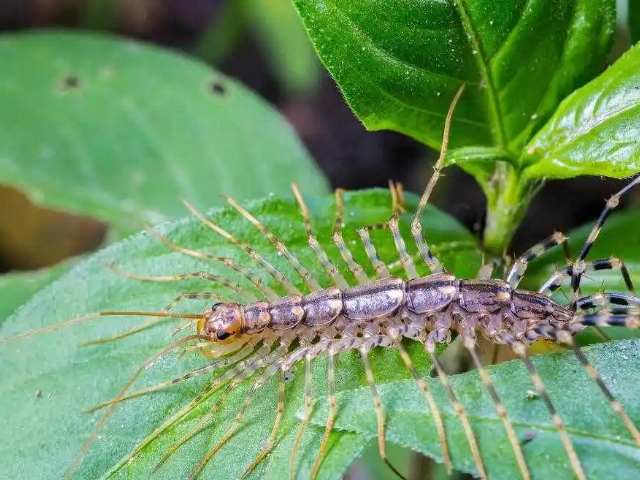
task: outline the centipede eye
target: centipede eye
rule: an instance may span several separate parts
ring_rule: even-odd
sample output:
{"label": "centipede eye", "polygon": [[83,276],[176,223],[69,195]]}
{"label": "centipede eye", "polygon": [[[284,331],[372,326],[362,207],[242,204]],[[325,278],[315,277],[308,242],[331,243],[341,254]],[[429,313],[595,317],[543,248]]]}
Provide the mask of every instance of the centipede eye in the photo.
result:
{"label": "centipede eye", "polygon": [[217,339],[221,341],[225,340],[230,337],[230,333],[224,331],[220,331],[216,333]]}

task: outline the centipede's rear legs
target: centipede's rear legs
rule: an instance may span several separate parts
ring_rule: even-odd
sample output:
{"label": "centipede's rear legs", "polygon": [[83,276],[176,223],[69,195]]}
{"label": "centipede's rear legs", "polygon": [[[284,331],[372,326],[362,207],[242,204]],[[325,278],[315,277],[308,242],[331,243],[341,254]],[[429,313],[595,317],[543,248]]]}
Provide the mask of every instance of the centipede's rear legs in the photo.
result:
{"label": "centipede's rear legs", "polygon": [[509,335],[504,335],[503,339],[522,360],[526,367],[529,373],[538,393],[543,400],[552,418],[554,424],[559,433],[562,442],[571,464],[573,470],[579,480],[586,480],[585,474],[564,424],[564,422],[557,411],[535,367],[528,356],[525,345],[521,342],[516,340]]}
{"label": "centipede's rear legs", "polygon": [[489,374],[482,364],[476,350],[476,346],[475,331],[468,329],[462,332],[463,344],[468,351],[476,368],[480,375],[482,381],[489,393],[495,406],[497,412],[502,421],[522,475],[523,480],[530,480],[531,476],[528,468],[518,439],[506,409],[499,396],[492,382]]}

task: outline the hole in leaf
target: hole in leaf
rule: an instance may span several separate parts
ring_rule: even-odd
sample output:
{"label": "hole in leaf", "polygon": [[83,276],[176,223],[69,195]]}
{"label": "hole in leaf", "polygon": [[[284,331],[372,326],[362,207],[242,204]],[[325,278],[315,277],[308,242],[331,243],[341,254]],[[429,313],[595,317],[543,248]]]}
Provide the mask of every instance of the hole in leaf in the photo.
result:
{"label": "hole in leaf", "polygon": [[64,91],[75,90],[80,88],[80,78],[74,75],[70,75],[65,77],[64,77],[61,83],[61,90]]}
{"label": "hole in leaf", "polygon": [[226,93],[226,89],[224,85],[219,82],[215,80],[210,83],[210,88],[213,93],[219,95],[223,95]]}

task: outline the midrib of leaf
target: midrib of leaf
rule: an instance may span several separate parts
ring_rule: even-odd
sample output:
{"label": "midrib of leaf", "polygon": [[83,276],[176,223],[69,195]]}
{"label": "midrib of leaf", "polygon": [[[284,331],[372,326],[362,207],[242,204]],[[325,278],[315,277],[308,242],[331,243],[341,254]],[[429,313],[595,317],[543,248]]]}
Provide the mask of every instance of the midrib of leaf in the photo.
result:
{"label": "midrib of leaf", "polygon": [[473,25],[465,4],[464,0],[454,0],[459,13],[462,25],[476,53],[473,55],[484,82],[489,105],[489,120],[492,125],[491,132],[497,146],[508,151],[508,145],[496,90],[488,63],[488,60],[485,55],[481,40]]}

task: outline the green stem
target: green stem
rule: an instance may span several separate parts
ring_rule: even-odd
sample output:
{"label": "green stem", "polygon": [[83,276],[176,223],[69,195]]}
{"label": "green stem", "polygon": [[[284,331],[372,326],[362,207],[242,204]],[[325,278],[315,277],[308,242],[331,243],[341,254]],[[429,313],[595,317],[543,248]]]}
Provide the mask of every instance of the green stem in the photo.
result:
{"label": "green stem", "polygon": [[524,216],[537,187],[528,182],[524,181],[520,173],[510,164],[503,162],[499,162],[491,182],[483,187],[487,198],[487,215],[483,241],[485,250],[489,253],[498,256],[502,256],[509,246],[517,228]]}

